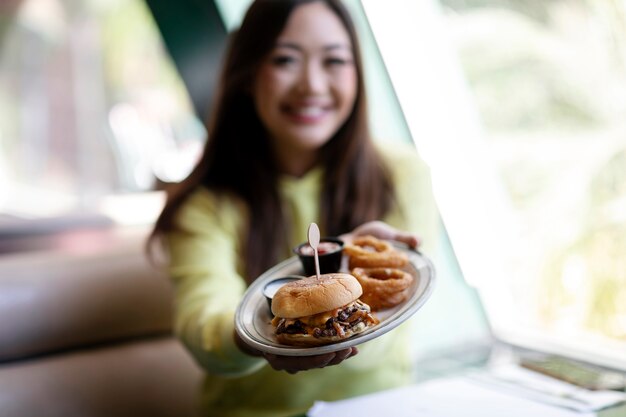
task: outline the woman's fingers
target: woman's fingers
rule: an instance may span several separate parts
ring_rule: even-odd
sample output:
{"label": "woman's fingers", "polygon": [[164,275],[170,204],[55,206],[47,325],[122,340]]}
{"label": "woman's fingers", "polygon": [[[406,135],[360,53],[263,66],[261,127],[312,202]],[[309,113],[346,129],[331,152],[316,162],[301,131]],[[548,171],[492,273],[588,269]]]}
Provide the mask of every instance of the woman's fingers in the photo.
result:
{"label": "woman's fingers", "polygon": [[355,355],[358,350],[355,348],[350,348],[335,352],[335,356],[327,365],[327,366],[332,365],[336,365],[342,362],[350,357]]}
{"label": "woman's fingers", "polygon": [[294,373],[305,370],[324,367],[335,358],[335,353],[330,353],[326,354],[306,357],[294,357],[269,354],[264,355],[274,370],[284,370],[290,373]]}
{"label": "woman's fingers", "polygon": [[409,246],[409,247],[414,249],[418,247],[421,243],[419,238],[417,235],[405,232],[401,232],[400,231],[396,232],[395,237],[391,240],[395,240],[404,243]]}
{"label": "woman's fingers", "polygon": [[352,232],[344,236],[345,240],[349,241],[358,236],[371,235],[379,239],[388,240],[392,240],[404,243],[410,247],[415,249],[422,243],[416,234],[406,232],[396,229],[381,221],[373,221],[364,224],[358,227]]}
{"label": "woman's fingers", "polygon": [[289,373],[294,374],[298,372],[310,369],[321,368],[328,366],[336,365],[351,357],[358,353],[357,348],[350,348],[326,354],[303,357],[296,357],[276,355],[268,353],[264,354],[265,359],[269,362],[273,369],[280,371],[283,370]]}

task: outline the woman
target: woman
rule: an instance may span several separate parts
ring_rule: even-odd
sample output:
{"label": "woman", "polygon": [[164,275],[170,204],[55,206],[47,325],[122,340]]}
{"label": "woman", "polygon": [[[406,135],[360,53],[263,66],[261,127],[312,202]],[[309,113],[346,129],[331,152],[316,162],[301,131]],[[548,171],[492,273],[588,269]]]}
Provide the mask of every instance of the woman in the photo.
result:
{"label": "woman", "polygon": [[435,227],[437,217],[431,203],[428,173],[413,151],[378,151],[369,139],[362,68],[354,26],[339,0],[258,0],[253,3],[229,46],[214,109],[208,124],[209,139],[204,154],[192,174],[172,193],[155,227],[153,238],[162,238],[169,253],[169,272],[176,286],[176,332],[197,361],[207,370],[202,400],[206,416],[289,416],[305,412],[315,400],[333,400],[408,383],[412,377],[407,327],[402,327],[361,346],[358,357],[356,348],[310,357],[284,357],[258,352],[239,339],[234,331],[234,312],[248,284],[268,268],[290,256],[290,248],[305,240],[308,223],[318,222],[324,235],[341,235],[345,240],[364,233],[402,241],[414,247],[418,245],[417,230]]}

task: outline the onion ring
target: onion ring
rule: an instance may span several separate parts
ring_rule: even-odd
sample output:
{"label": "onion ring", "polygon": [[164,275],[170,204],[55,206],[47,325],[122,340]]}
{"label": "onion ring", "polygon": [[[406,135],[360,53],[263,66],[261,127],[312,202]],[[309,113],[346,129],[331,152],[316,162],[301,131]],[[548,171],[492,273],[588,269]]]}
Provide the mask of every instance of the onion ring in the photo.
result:
{"label": "onion ring", "polygon": [[380,267],[399,268],[405,266],[408,262],[408,257],[403,253],[394,249],[390,243],[376,238],[369,235],[355,238],[352,242],[344,247],[344,253],[349,256],[349,269],[358,267],[367,268]]}
{"label": "onion ring", "polygon": [[392,307],[399,304],[408,298],[411,284],[415,278],[409,273],[400,269],[390,268],[353,268],[351,274],[357,278],[363,289],[363,293],[359,300],[369,305],[374,310],[379,310]]}

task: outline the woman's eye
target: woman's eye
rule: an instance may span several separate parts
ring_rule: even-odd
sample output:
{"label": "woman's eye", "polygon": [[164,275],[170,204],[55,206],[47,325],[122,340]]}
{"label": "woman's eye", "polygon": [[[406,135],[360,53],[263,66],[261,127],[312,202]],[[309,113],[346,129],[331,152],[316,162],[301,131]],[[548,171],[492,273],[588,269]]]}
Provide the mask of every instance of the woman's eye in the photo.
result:
{"label": "woman's eye", "polygon": [[325,61],[326,66],[342,66],[351,63],[351,60],[350,60],[343,58],[327,58]]}
{"label": "woman's eye", "polygon": [[296,58],[295,58],[291,56],[283,55],[279,55],[272,58],[272,63],[277,66],[282,66],[291,64],[296,62]]}

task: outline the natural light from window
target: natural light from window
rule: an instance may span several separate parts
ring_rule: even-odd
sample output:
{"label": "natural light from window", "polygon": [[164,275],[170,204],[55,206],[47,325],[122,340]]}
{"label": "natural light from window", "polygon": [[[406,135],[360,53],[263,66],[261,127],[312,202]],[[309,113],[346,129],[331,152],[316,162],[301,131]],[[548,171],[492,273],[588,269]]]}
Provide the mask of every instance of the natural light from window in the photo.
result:
{"label": "natural light from window", "polygon": [[[452,243],[466,279],[479,288],[495,330],[530,339],[539,335],[545,344],[594,354],[596,359],[626,367],[626,237],[626,83],[626,5],[622,2],[577,1],[519,2],[456,0],[386,2],[385,6],[374,0],[364,0],[364,5],[389,70],[413,136],[433,170],[435,190]],[[400,34],[389,25],[406,28]]]}
{"label": "natural light from window", "polygon": [[140,1],[126,0],[68,2],[59,0],[25,0],[13,3],[13,7],[0,7],[0,212],[3,220],[72,216],[102,211],[130,214],[125,221],[149,222],[155,215],[144,210],[131,212],[137,205],[135,199],[115,209],[127,195],[153,191],[160,182],[175,182],[185,177],[195,162],[205,138],[204,128],[196,118],[185,88],[165,49],[158,29],[146,4]]}

